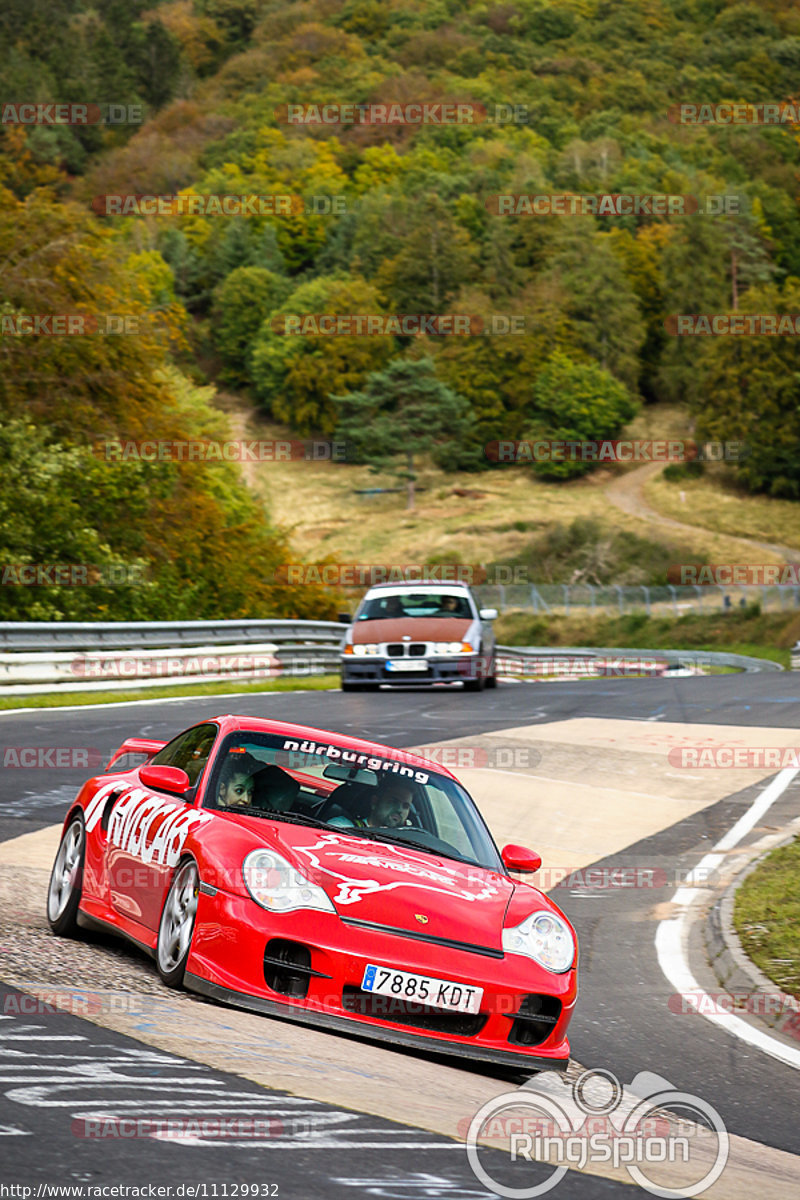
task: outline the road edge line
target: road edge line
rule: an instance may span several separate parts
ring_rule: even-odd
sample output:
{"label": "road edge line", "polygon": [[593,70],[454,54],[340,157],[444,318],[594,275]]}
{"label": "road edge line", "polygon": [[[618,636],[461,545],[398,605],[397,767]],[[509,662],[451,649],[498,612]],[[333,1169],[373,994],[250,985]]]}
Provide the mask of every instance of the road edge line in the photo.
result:
{"label": "road edge line", "polygon": [[[659,967],[676,992],[686,995],[693,1008],[709,1021],[736,1037],[791,1067],[800,1070],[800,1050],[789,1046],[731,1013],[714,1013],[715,1004],[693,976],[689,963],[687,950],[688,932],[696,902],[708,892],[683,886],[676,892],[672,903],[680,909],[675,916],[663,919],[659,923],[654,940]],[[799,766],[784,769],[770,783],[732,827],[700,861],[694,871],[699,875],[706,868],[714,869],[722,859],[722,852],[732,849],[783,793],[800,773]]]}

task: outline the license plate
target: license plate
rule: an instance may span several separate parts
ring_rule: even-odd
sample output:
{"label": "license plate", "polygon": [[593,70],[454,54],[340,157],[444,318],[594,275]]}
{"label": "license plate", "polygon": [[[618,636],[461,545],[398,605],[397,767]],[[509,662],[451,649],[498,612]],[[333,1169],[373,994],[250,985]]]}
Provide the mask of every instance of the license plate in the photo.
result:
{"label": "license plate", "polygon": [[366,967],[361,987],[363,991],[397,998],[408,1002],[423,1003],[434,1007],[460,1012],[476,1014],[480,1011],[483,989],[443,979],[410,973],[370,964]]}
{"label": "license plate", "polygon": [[427,661],[423,659],[417,659],[413,660],[407,659],[399,660],[387,660],[385,668],[389,671],[427,671],[428,667]]}

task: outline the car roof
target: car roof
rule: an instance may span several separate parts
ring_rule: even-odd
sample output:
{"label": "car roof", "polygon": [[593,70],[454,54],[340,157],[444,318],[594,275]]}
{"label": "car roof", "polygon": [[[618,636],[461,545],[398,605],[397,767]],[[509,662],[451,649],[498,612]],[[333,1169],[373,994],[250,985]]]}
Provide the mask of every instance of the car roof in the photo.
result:
{"label": "car roof", "polygon": [[447,580],[437,581],[427,580],[423,581],[407,580],[397,580],[395,581],[387,581],[375,584],[368,589],[370,593],[376,591],[388,589],[398,589],[418,591],[431,590],[439,592],[446,588],[451,589],[460,589],[469,592],[471,587],[466,582],[457,580]]}
{"label": "car roof", "polygon": [[396,758],[407,765],[417,767],[432,774],[439,774],[452,779],[457,779],[444,765],[402,749],[317,728],[247,716],[227,714],[209,719],[218,723],[222,733],[245,732],[270,733],[325,744],[331,744],[360,753],[387,758]]}

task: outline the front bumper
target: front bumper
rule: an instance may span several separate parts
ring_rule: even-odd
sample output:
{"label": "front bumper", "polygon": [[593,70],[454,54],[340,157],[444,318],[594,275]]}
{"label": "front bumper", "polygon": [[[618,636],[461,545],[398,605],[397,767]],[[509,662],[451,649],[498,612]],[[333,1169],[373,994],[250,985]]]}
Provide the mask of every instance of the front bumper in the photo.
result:
{"label": "front bumper", "polygon": [[[475,680],[487,672],[488,664],[482,654],[463,654],[438,657],[429,656],[422,660],[410,657],[406,662],[381,655],[359,657],[348,655],[341,658],[341,678],[343,683],[427,684]],[[403,665],[389,668],[386,664],[390,662]],[[418,668],[421,661],[426,664],[423,670]]]}
{"label": "front bumper", "polygon": [[[576,970],[555,976],[529,959],[496,951],[445,946],[372,926],[369,930],[335,914],[299,912],[276,915],[260,909],[250,900],[217,891],[215,897],[201,894],[185,984],[188,988],[233,1005],[335,1031],[525,1069],[565,1069],[570,1054],[566,1033],[576,1000]],[[371,963],[483,988],[480,1014],[455,1021],[453,1013],[409,1003],[413,1019],[384,999],[360,991],[365,969]],[[269,985],[267,978],[280,987],[280,981],[265,963],[277,941],[306,948],[308,967],[300,969],[307,986],[304,996],[290,995]],[[539,1023],[528,1014],[532,1004],[550,1013]],[[520,1029],[529,1044],[520,1044]]]}

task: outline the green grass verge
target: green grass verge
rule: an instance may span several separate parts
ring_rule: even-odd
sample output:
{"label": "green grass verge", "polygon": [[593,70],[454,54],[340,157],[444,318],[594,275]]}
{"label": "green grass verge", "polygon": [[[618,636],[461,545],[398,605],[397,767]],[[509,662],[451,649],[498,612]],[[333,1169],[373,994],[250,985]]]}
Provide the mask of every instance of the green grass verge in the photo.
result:
{"label": "green grass verge", "polygon": [[26,708],[53,708],[71,706],[85,706],[143,700],[157,701],[172,697],[221,696],[236,694],[257,694],[267,692],[284,692],[339,689],[339,676],[326,675],[320,676],[279,679],[257,684],[237,683],[213,683],[102,692],[60,692],[0,698],[0,711]]}
{"label": "green grass verge", "polygon": [[644,613],[633,613],[622,616],[594,615],[549,616],[520,611],[504,613],[494,626],[500,644],[513,645],[630,647],[645,649],[674,649],[724,651],[769,659],[789,668],[790,648],[800,637],[800,613],[761,613],[756,605],[745,610],[710,614],[688,613],[679,618],[649,617]]}
{"label": "green grass verge", "polygon": [[796,838],[791,844],[772,851],[746,879],[736,893],[734,909],[734,926],[744,949],[756,965],[782,990],[800,998],[800,838]]}

